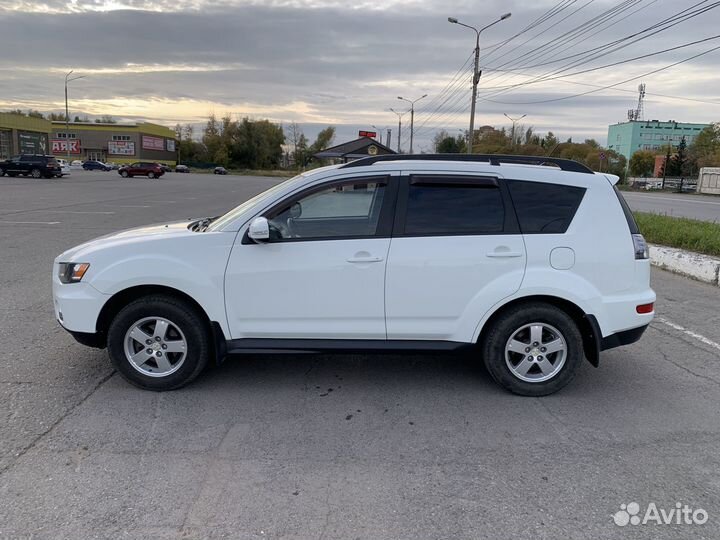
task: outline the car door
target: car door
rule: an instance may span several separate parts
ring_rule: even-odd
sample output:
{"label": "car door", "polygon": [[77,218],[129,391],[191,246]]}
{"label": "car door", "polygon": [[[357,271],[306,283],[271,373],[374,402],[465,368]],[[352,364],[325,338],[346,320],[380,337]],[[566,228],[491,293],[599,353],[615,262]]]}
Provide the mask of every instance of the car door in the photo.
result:
{"label": "car door", "polygon": [[386,289],[386,318],[388,339],[417,339],[470,341],[483,315],[495,304],[518,290],[523,279],[526,261],[526,250],[508,194],[502,178],[454,173],[427,173],[404,177],[400,183],[395,228],[388,257]]}
{"label": "car door", "polygon": [[232,338],[381,339],[386,339],[384,308],[385,268],[391,233],[396,187],[391,176],[383,174],[349,178],[327,182],[289,197],[261,214],[269,221],[271,236],[268,242],[256,243],[249,239],[246,230],[241,230],[232,250],[225,276],[226,307]]}
{"label": "car door", "polygon": [[20,162],[21,156],[14,156],[9,159],[5,171],[15,174],[21,172],[21,166]]}

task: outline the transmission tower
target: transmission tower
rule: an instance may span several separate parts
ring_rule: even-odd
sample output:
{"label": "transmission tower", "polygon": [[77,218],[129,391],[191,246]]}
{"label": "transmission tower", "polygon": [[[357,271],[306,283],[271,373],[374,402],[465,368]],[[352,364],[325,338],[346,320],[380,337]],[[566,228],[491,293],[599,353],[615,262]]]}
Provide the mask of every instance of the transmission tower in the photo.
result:
{"label": "transmission tower", "polygon": [[644,99],[646,91],[646,86],[643,82],[638,86],[639,96],[637,106],[635,109],[628,110],[628,121],[638,121],[643,119],[643,113]]}

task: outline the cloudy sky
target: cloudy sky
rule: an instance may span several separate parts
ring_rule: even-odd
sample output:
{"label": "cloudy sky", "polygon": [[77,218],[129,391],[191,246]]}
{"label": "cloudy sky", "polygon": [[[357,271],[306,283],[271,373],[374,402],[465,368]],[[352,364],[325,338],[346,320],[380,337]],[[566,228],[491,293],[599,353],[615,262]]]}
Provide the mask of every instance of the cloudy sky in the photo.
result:
{"label": "cloudy sky", "polygon": [[[593,136],[604,143],[608,124],[624,120],[637,100],[637,83],[647,83],[645,118],[697,122],[720,121],[720,49],[640,79],[629,80],[720,46],[720,37],[669,52],[594,71],[583,71],[720,35],[720,6],[671,28],[633,43],[601,48],[683,11],[710,7],[720,2],[693,0],[421,0],[46,0],[0,0],[0,110],[18,108],[60,112],[63,108],[63,77],[69,69],[87,77],[71,83],[71,114],[110,115],[126,120],[143,119],[166,124],[202,122],[209,112],[300,123],[310,137],[327,124],[338,127],[338,142],[355,137],[358,129],[390,127],[396,147],[397,117],[388,108],[404,111],[407,107],[396,96],[413,98],[429,94],[415,106],[416,150],[431,150],[431,137],[441,128],[455,134],[468,125],[470,102],[470,74],[474,32],[448,22],[448,15],[480,28],[509,10],[513,16],[482,33],[481,77],[476,124],[510,125],[504,113],[516,117],[527,114],[521,123],[577,140]],[[404,116],[403,143],[406,150],[409,115]],[[566,97],[587,92],[593,93],[570,99]],[[628,80],[614,88],[601,88]]]}

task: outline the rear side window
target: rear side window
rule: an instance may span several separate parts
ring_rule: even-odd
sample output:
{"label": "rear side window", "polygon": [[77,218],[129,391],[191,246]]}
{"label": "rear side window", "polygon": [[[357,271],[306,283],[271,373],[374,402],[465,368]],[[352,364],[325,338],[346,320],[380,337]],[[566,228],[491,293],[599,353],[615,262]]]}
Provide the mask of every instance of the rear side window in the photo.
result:
{"label": "rear side window", "polygon": [[639,228],[635,220],[631,210],[622,194],[615,184],[613,187],[622,208],[630,230],[631,234],[640,234]]}
{"label": "rear side window", "polygon": [[456,183],[449,179],[449,182],[437,181],[410,182],[404,230],[404,235],[465,235],[499,233],[503,231],[505,211],[501,192],[497,185],[478,183]]}
{"label": "rear side window", "polygon": [[560,234],[565,233],[570,224],[585,193],[585,188],[540,182],[516,181],[507,181],[512,200],[515,207],[522,234]]}

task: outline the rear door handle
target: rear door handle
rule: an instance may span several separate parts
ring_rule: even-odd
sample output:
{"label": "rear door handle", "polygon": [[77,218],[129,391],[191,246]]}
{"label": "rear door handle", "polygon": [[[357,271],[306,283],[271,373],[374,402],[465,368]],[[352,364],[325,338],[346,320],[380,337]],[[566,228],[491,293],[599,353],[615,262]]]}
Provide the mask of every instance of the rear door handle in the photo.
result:
{"label": "rear door handle", "polygon": [[492,258],[513,258],[522,257],[523,253],[519,252],[505,251],[495,251],[486,253],[486,256]]}
{"label": "rear door handle", "polygon": [[345,260],[350,263],[369,263],[380,262],[384,259],[382,257],[364,256],[360,256],[358,257],[351,257]]}

